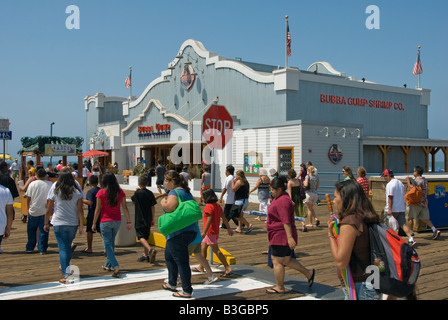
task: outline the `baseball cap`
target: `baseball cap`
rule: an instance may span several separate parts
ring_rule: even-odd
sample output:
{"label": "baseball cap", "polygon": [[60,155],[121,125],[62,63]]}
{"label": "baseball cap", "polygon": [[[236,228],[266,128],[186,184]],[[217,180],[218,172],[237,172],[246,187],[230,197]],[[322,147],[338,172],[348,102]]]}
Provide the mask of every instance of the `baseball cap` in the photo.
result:
{"label": "baseball cap", "polygon": [[384,170],[384,171],[381,176],[383,177],[386,176],[392,176],[393,178],[394,174],[393,171],[389,169],[388,169]]}

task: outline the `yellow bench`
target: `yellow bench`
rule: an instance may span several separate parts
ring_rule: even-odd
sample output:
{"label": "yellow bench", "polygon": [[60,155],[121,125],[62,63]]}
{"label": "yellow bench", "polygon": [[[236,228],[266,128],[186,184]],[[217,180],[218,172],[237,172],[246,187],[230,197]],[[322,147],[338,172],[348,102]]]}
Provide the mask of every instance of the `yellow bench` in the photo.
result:
{"label": "yellow bench", "polygon": [[[166,238],[161,233],[153,232],[152,232],[148,240],[148,243],[155,246],[165,248],[166,246]],[[229,265],[236,264],[236,259],[228,252],[224,249],[220,248],[220,250],[223,254],[226,260]],[[217,256],[213,252],[213,262],[220,264],[221,263]],[[207,251],[207,255],[206,259],[208,257],[209,251]],[[210,250],[210,247],[207,249]]]}

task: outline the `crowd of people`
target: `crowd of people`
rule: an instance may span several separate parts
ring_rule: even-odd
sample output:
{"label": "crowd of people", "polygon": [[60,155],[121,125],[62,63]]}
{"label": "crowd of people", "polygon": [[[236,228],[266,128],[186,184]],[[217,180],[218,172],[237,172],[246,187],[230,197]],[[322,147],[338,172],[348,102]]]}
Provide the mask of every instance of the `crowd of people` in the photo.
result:
{"label": "crowd of people", "polygon": [[[273,270],[277,285],[265,291],[269,294],[282,294],[288,292],[284,285],[285,267],[290,267],[302,273],[306,277],[309,288],[313,285],[316,271],[305,267],[296,259],[294,251],[297,245],[296,217],[300,217],[301,229],[303,233],[321,224],[313,208],[318,202],[319,177],[316,169],[310,162],[300,165],[299,174],[293,169],[289,170],[286,177],[280,177],[276,171],[260,168],[258,178],[252,190],[243,171],[228,165],[225,170],[226,177],[219,198],[211,187],[211,178],[209,169],[206,165],[201,175],[200,205],[204,206],[201,231],[198,221],[166,236],[165,260],[169,277],[161,287],[172,292],[175,297],[192,298],[191,272],[206,272],[208,284],[218,280],[205,257],[209,246],[224,266],[223,279],[232,274],[232,269],[219,248],[218,242],[220,229],[226,230],[231,237],[234,233],[249,234],[255,228],[245,217],[245,212],[248,207],[250,194],[258,189],[259,211],[267,216],[266,225],[269,247],[268,264]],[[174,212],[181,202],[194,200],[188,185],[189,177],[186,168],[180,172],[165,169],[161,160],[155,170],[158,195],[147,189],[153,174],[139,176],[138,187],[131,199],[135,205],[135,221],[131,221],[124,191],[120,187],[114,173],[102,171],[97,162],[90,168],[84,163],[87,172],[92,172],[80,186],[71,167],[60,165],[58,169],[57,181],[53,183],[49,179],[51,167],[35,166],[28,160],[27,167],[28,179],[19,188],[27,199],[28,210],[27,241],[25,251],[31,253],[37,248],[42,255],[47,251],[49,230],[53,228],[59,251],[61,283],[68,283],[71,273],[70,262],[75,246],[73,242],[77,232],[81,237],[84,233],[84,205],[88,206],[86,222],[87,246],[82,252],[92,253],[93,233],[100,232],[106,259],[101,269],[112,272],[112,276],[118,278],[123,277],[115,252],[115,239],[122,223],[126,223],[127,231],[135,227],[136,234],[143,248],[143,253],[136,261],[155,263],[157,250],[149,244],[148,239],[154,223],[156,205],[159,199],[164,213]],[[337,244],[331,231],[333,226],[329,223],[330,250],[338,268],[342,269],[352,262],[354,252],[364,265],[369,265],[369,239],[366,224],[380,221],[380,216],[375,212],[369,199],[369,185],[364,167],[357,168],[358,179],[354,177],[352,169],[345,165],[342,170],[344,180],[336,183],[333,202],[334,212],[339,218],[340,238]],[[441,233],[430,222],[428,207],[428,182],[422,177],[423,169],[419,166],[415,166],[412,178],[407,178],[407,187],[419,186],[422,190],[420,203],[405,206],[405,188],[402,182],[395,178],[392,170],[386,169],[382,175],[386,183],[386,205],[384,212],[398,221],[398,226],[405,232],[412,247],[415,243],[412,227],[413,218],[424,221],[433,231],[433,239],[437,239]],[[18,196],[14,163],[10,168],[3,161],[0,165],[0,239],[9,237],[14,214],[13,209],[14,198]],[[354,279],[359,299],[377,299],[375,291],[366,287],[366,273],[360,268],[354,268]],[[192,269],[190,265],[190,257],[193,253],[200,265]],[[182,291],[177,290],[179,278],[182,284]],[[121,221],[121,208],[127,221]],[[89,187],[86,196],[83,191],[88,182]],[[235,230],[230,227],[231,220],[236,224]]]}

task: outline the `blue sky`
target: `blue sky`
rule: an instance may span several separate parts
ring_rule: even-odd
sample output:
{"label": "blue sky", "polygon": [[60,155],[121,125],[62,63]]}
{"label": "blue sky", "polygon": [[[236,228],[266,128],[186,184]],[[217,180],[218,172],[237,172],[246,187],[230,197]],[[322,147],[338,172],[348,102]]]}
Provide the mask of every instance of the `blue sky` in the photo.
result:
{"label": "blue sky", "polygon": [[[285,14],[289,15],[290,30],[292,37],[292,53],[288,65],[302,69],[317,61],[329,61],[337,71],[386,85],[416,87],[418,77],[411,74],[417,55],[417,45],[421,46],[421,57],[423,68],[422,87],[432,90],[428,116],[429,138],[448,139],[445,128],[448,116],[446,94],[448,87],[444,74],[448,73],[447,56],[448,2],[437,0],[420,1],[408,0],[353,0],[337,1],[331,0],[301,1],[295,0],[259,1],[249,0],[206,1],[100,0],[0,0],[0,75],[1,117],[9,118],[14,139],[8,143],[8,152],[14,156],[21,147],[20,138],[24,136],[50,135],[50,122],[55,122],[53,134],[59,136],[86,136],[84,97],[101,91],[107,96],[128,96],[129,90],[123,85],[129,70],[129,65],[133,67],[133,95],[139,96],[150,82],[160,74],[174,58],[183,42],[190,38],[201,41],[207,49],[227,58],[239,57],[246,61],[283,66],[285,59]],[[365,27],[368,5],[376,5],[380,11],[380,29],[370,30]],[[71,15],[65,12],[68,5],[77,5],[80,11],[80,29],[66,29],[66,19]]]}

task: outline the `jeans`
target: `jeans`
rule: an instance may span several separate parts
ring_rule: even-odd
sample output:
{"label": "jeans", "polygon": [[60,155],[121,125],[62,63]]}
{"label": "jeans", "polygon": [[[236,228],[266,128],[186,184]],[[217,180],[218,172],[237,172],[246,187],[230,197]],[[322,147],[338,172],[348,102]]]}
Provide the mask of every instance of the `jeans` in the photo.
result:
{"label": "jeans", "polygon": [[112,269],[119,268],[118,260],[117,262],[114,251],[115,249],[115,239],[118,232],[120,228],[121,221],[108,221],[100,223],[101,234],[103,242],[107,257],[104,266],[107,268],[114,268]]}
{"label": "jeans", "polygon": [[78,226],[71,226],[62,225],[58,226],[53,226],[55,237],[57,241],[59,250],[59,255],[61,268],[64,278],[67,278],[70,274],[70,270],[66,270],[70,265],[70,261],[72,256],[72,252],[71,245],[76,235],[77,229],[78,231]]}
{"label": "jeans", "polygon": [[166,241],[165,256],[166,263],[168,270],[168,282],[170,286],[175,287],[177,286],[177,278],[179,273],[182,283],[182,289],[185,294],[192,294],[193,290],[191,286],[191,271],[189,261],[188,245],[195,239],[197,231],[186,231]]}
{"label": "jeans", "polygon": [[[47,251],[48,245],[48,241],[49,233],[43,230],[44,225],[45,215],[40,216],[36,216],[28,215],[28,222],[27,227],[28,241],[26,245],[26,251],[33,251],[37,243],[37,247],[39,252],[43,253]],[[39,235],[37,240],[36,238],[36,233],[39,229]]]}
{"label": "jeans", "polygon": [[[367,282],[355,282],[355,286],[356,296],[357,300],[378,300],[380,299],[380,295],[376,292],[376,290],[372,288],[372,289],[367,288],[366,283]],[[345,300],[349,300],[349,296],[346,288],[343,284],[342,288],[345,298]]]}

